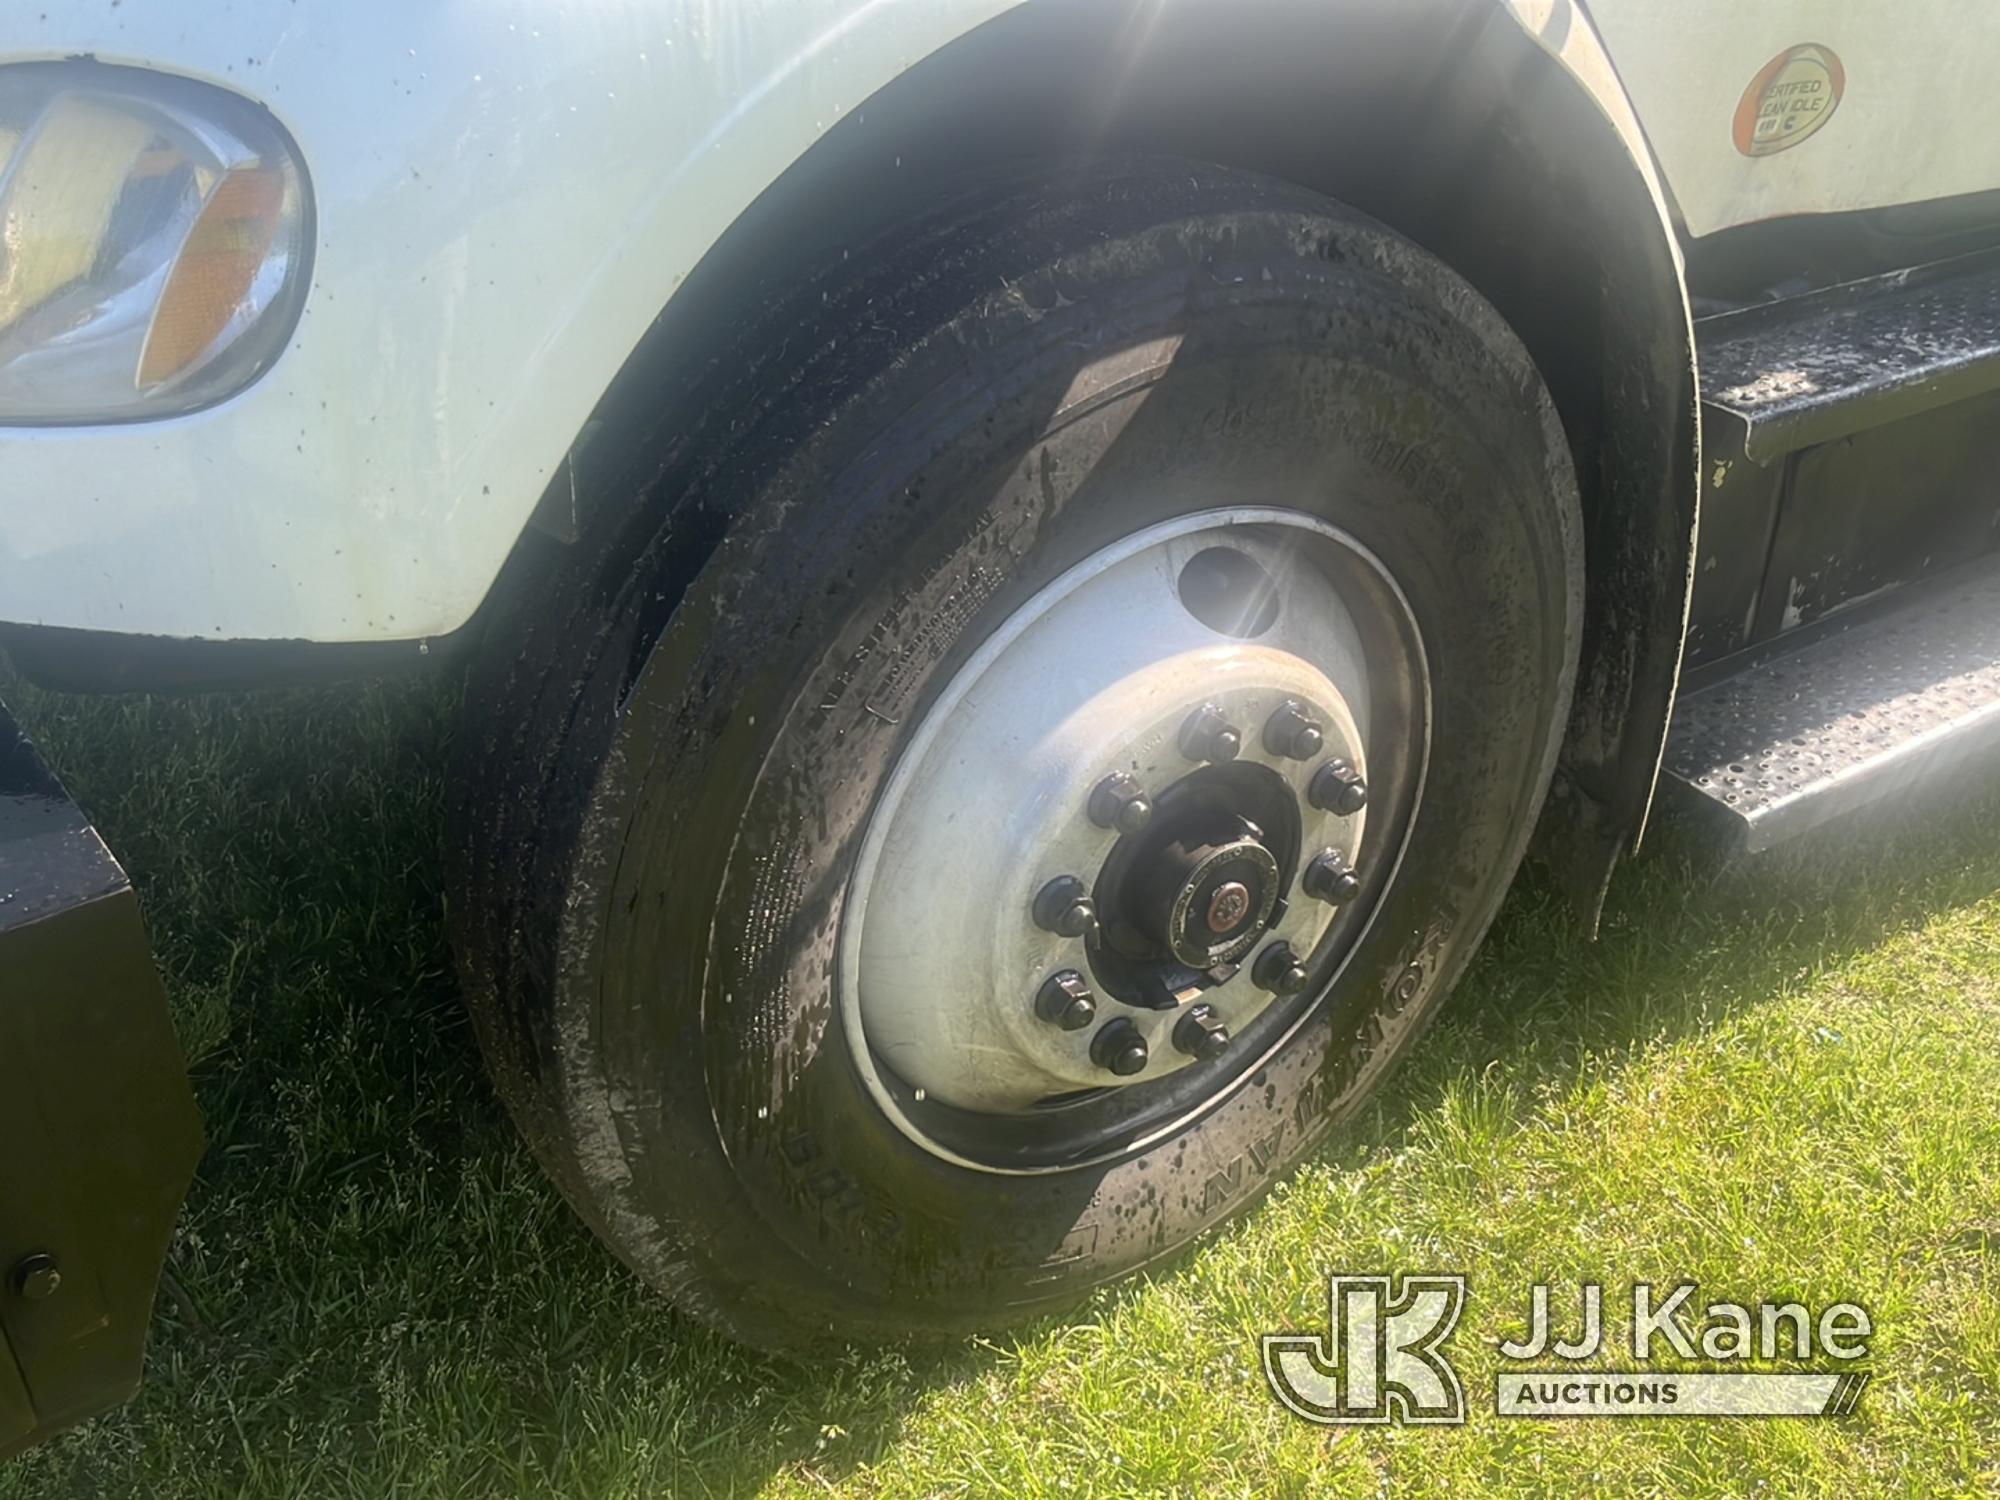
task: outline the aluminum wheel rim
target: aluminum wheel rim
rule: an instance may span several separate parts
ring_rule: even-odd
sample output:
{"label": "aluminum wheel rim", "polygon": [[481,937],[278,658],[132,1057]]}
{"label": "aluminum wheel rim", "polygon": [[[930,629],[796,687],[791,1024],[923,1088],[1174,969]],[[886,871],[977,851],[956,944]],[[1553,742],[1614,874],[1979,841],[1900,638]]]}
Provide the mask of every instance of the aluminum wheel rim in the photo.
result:
{"label": "aluminum wheel rim", "polygon": [[[1044,587],[985,640],[927,709],[878,798],[850,881],[838,957],[839,1004],[852,1058],[871,1096],[906,1137],[954,1164],[1012,1175],[1068,1170],[1140,1149],[1225,1101],[1325,1003],[1399,867],[1422,792],[1431,732],[1428,672],[1413,612],[1386,567],[1351,535],[1301,511],[1242,506],[1188,515],[1138,532],[1086,559]],[[1266,790],[1274,780],[1299,806],[1278,909],[1230,979],[1200,978],[1201,994],[1174,1009],[1132,1003],[1105,982],[1125,977],[1108,951],[1111,923],[1082,940],[1035,927],[1033,898],[1054,876],[1071,872],[1092,891],[1137,838],[1090,817],[1090,793],[1115,769],[1168,796],[1193,785],[1212,800],[1221,781]],[[1196,560],[1223,554],[1250,559],[1276,612],[1203,619],[1187,589]],[[1099,1014],[1078,1036],[1035,1013],[1041,986],[1065,970],[1083,978]],[[1236,759],[1207,764],[1183,742],[1191,705],[1217,708],[1247,741]],[[1090,1045],[1110,1020],[1128,1021],[1147,1042],[1148,1065],[1128,1079],[1091,1060]],[[1364,884],[1352,899],[1329,905],[1301,891],[1306,865],[1323,849],[1338,850]],[[1367,806],[1347,813],[1314,804],[1311,781],[1333,760],[1347,761],[1368,785]],[[1211,1008],[1232,1035],[1223,1059],[1197,1059],[1175,1044],[1176,1030],[1196,1003]],[[1290,943],[1312,977],[1303,992],[1279,995],[1257,981],[1255,962],[1273,943]],[[1304,707],[1324,738],[1319,752],[1305,757],[1275,749],[1265,733],[1278,709]],[[1210,907],[1232,915],[1239,903],[1217,896]],[[1267,843],[1285,840],[1252,822]]]}

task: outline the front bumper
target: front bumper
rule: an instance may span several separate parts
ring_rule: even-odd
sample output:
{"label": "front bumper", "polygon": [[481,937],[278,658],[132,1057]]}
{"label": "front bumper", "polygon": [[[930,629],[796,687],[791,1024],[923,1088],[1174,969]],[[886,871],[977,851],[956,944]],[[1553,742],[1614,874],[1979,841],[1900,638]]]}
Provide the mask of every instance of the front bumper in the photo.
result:
{"label": "front bumper", "polygon": [[134,894],[122,870],[5,711],[0,706],[0,1460],[128,1397],[138,1385],[154,1293],[174,1225],[201,1148],[199,1121]]}

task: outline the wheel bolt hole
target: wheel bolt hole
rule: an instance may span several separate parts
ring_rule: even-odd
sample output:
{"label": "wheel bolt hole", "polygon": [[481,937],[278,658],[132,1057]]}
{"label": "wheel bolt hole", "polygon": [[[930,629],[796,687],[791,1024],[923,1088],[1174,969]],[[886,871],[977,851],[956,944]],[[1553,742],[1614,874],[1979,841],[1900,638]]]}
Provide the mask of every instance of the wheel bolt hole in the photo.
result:
{"label": "wheel bolt hole", "polygon": [[1198,621],[1217,633],[1237,639],[1253,639],[1267,633],[1277,622],[1280,607],[1274,580],[1263,565],[1245,553],[1230,547],[1210,547],[1194,555],[1182,568],[1177,587],[1182,606]]}

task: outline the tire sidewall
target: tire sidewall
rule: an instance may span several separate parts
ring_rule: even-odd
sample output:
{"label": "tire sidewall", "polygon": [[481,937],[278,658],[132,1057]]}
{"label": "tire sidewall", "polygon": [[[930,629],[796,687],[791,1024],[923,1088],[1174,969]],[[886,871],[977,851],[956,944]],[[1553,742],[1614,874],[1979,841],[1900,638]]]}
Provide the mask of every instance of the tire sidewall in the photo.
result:
{"label": "tire sidewall", "polygon": [[[1269,1186],[1372,1088],[1431,1016],[1488,925],[1532,828],[1566,710],[1580,607],[1574,486],[1541,382],[1498,318],[1439,266],[1371,226],[1274,213],[1183,224],[1060,262],[1020,310],[976,304],[852,396],[772,483],[760,485],[635,681],[585,820],[583,901],[567,917],[560,1028],[617,1163],[600,1163],[632,1219],[707,1224],[701,1243],[673,1248],[732,1290],[730,1318],[754,1337],[838,1324],[845,1332],[977,1327],[1075,1295],[1176,1249]],[[1114,1163],[1039,1176],[1002,1176],[948,1163],[903,1136],[865,1089],[844,1034],[836,979],[847,876],[878,793],[926,707],[979,642],[1038,589],[1100,548],[1144,526],[1226,505],[1295,508],[1344,529],[1381,560],[1414,609],[1429,658],[1434,751],[1401,869],[1329,996],[1234,1094],[1174,1135]]]}

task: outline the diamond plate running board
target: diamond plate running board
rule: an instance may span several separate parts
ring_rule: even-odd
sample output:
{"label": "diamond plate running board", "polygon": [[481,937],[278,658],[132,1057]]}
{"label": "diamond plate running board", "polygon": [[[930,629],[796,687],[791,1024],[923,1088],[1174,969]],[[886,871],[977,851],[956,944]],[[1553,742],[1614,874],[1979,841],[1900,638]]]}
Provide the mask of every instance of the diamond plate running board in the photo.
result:
{"label": "diamond plate running board", "polygon": [[1680,699],[1666,754],[1667,787],[1677,798],[1726,815],[1745,853],[1761,850],[1888,796],[1951,764],[2000,752],[2000,570],[1985,567],[1977,575],[1942,585],[1921,586],[1920,597],[1771,659]]}
{"label": "diamond plate running board", "polygon": [[1744,455],[1761,466],[1796,451],[2000,388],[2000,251],[1987,250],[1703,318],[1696,324],[1703,400],[1742,424]]}

